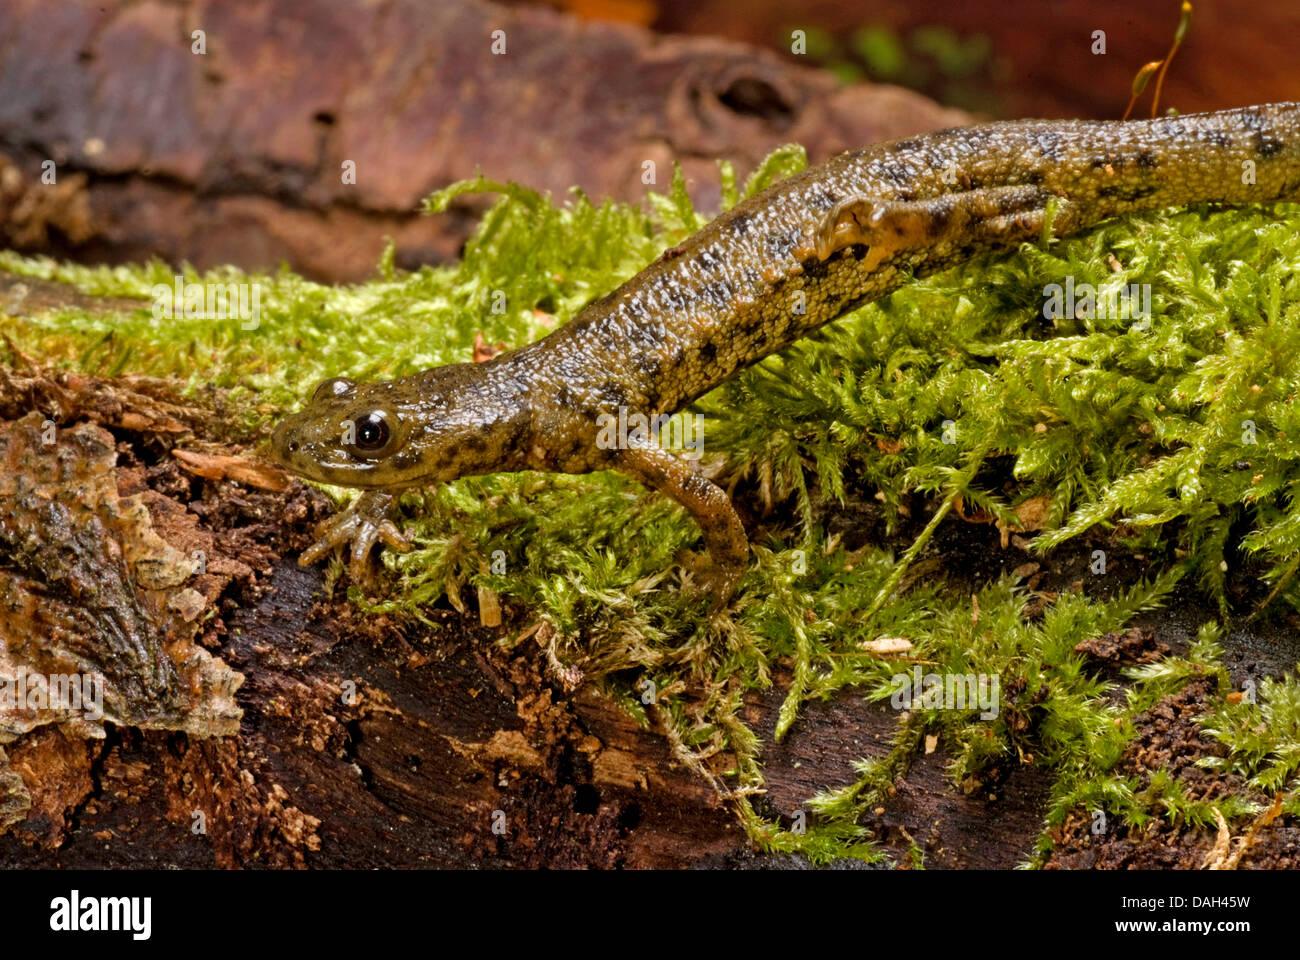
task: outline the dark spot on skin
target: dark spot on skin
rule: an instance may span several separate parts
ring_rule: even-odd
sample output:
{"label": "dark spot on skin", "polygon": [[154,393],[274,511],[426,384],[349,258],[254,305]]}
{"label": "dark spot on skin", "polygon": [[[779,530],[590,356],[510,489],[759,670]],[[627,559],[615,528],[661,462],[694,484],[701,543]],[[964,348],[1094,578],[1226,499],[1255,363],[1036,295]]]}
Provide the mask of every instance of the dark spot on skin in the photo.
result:
{"label": "dark spot on skin", "polygon": [[[693,498],[704,499],[711,491],[711,483],[705,478],[697,474],[689,474],[682,483],[682,488],[685,493]],[[710,523],[713,518],[706,518]]]}
{"label": "dark spot on skin", "polygon": [[1141,200],[1151,196],[1157,192],[1158,188],[1152,185],[1140,186],[1116,185],[1108,185],[1098,188],[1098,197],[1113,198],[1132,202]]}
{"label": "dark spot on skin", "polygon": [[692,289],[685,287],[674,281],[669,281],[661,285],[661,294],[667,306],[678,311],[683,310],[696,299],[696,292]]}
{"label": "dark spot on skin", "polygon": [[522,417],[517,419],[512,423],[509,435],[506,442],[508,450],[517,451],[522,449],[529,432],[529,423],[527,418]]}
{"label": "dark spot on skin", "polygon": [[1037,140],[1039,155],[1045,160],[1058,161],[1064,158],[1061,140],[1056,134],[1044,133],[1038,135]]}
{"label": "dark spot on skin", "polygon": [[1182,138],[1186,136],[1190,133],[1195,134],[1195,130],[1189,131],[1187,125],[1181,120],[1177,118],[1167,118],[1163,121],[1162,128],[1162,134],[1172,139]]}
{"label": "dark spot on skin", "polygon": [[910,168],[904,164],[886,160],[879,165],[879,173],[882,178],[888,180],[897,185],[904,185],[912,182],[912,173]]}
{"label": "dark spot on skin", "polygon": [[1091,169],[1102,169],[1108,166],[1115,168],[1121,165],[1119,159],[1116,157],[1105,155],[1098,157],[1094,157],[1090,162]]}
{"label": "dark spot on skin", "polygon": [[1033,170],[1026,174],[1023,179],[1023,183],[1030,185],[1040,185],[1044,180],[1044,176],[1042,172],[1037,170]]}
{"label": "dark spot on skin", "polygon": [[769,256],[776,258],[786,258],[798,241],[798,232],[779,234],[770,234],[765,237],[765,244]]}
{"label": "dark spot on skin", "polygon": [[693,260],[695,264],[705,269],[712,269],[720,263],[719,259],[713,254],[708,249],[698,254]]}
{"label": "dark spot on skin", "polygon": [[906,202],[914,201],[917,197],[916,191],[903,189],[898,191],[895,199]]}
{"label": "dark spot on skin", "polygon": [[420,460],[418,452],[414,449],[409,448],[400,452],[393,457],[391,461],[394,467],[403,470],[410,468],[418,464]]}
{"label": "dark spot on skin", "polygon": [[1253,132],[1261,132],[1265,130],[1267,126],[1267,122],[1258,110],[1251,109],[1241,111],[1240,115],[1242,123],[1247,129]]}
{"label": "dark spot on skin", "polygon": [[661,369],[661,364],[659,358],[649,353],[637,351],[632,353],[631,359],[633,364],[642,376],[653,378],[659,376]]}
{"label": "dark spot on skin", "polygon": [[737,214],[732,217],[731,223],[732,229],[739,235],[743,236],[748,234],[752,218],[746,214]]}
{"label": "dark spot on skin", "polygon": [[629,340],[628,346],[629,350],[639,349],[652,351],[658,348],[669,334],[661,318],[623,328]]}
{"label": "dark spot on skin", "polygon": [[471,433],[464,441],[465,446],[477,453],[482,453],[486,448],[486,443],[482,437]]}
{"label": "dark spot on skin", "polygon": [[1155,153],[1149,150],[1143,150],[1137,154],[1136,162],[1138,166],[1145,169],[1154,169],[1159,165],[1159,161]]}
{"label": "dark spot on skin", "polygon": [[706,362],[711,364],[716,360],[717,352],[717,345],[711,341],[707,341],[700,346],[700,355]]}
{"label": "dark spot on skin", "polygon": [[977,190],[982,188],[983,182],[980,178],[974,177],[968,177],[968,189],[973,190]]}
{"label": "dark spot on skin", "polygon": [[623,384],[612,380],[606,380],[599,388],[598,393],[602,404],[615,407],[627,405],[627,396]]}
{"label": "dark spot on skin", "polygon": [[807,206],[812,210],[819,212],[828,211],[838,203],[839,199],[837,195],[825,189],[813,188],[806,196]]}
{"label": "dark spot on skin", "polygon": [[732,305],[734,298],[734,291],[729,283],[724,280],[706,284],[701,288],[701,296],[703,301],[716,308],[723,309]]}
{"label": "dark spot on skin", "polygon": [[811,280],[818,280],[827,276],[830,266],[830,260],[823,260],[813,257],[800,262],[805,276]]}
{"label": "dark spot on skin", "polygon": [[917,139],[908,138],[896,142],[890,149],[894,152],[909,152],[916,149],[920,144]]}
{"label": "dark spot on skin", "polygon": [[1266,134],[1260,134],[1255,145],[1255,149],[1258,154],[1263,157],[1272,156],[1282,151],[1284,145],[1281,140],[1273,136]]}

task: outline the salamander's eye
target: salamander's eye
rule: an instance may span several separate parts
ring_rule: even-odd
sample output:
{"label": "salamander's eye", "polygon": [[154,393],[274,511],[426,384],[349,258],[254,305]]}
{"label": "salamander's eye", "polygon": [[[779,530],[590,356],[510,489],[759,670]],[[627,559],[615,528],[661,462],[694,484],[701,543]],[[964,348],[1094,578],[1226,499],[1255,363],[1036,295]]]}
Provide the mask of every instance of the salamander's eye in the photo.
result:
{"label": "salamander's eye", "polygon": [[379,410],[366,413],[355,418],[352,422],[352,434],[350,446],[356,450],[366,454],[375,454],[384,451],[394,436],[388,413]]}
{"label": "salamander's eye", "polygon": [[316,389],[312,396],[312,402],[335,397],[341,397],[350,394],[355,387],[355,383],[347,378],[332,378],[322,382]]}

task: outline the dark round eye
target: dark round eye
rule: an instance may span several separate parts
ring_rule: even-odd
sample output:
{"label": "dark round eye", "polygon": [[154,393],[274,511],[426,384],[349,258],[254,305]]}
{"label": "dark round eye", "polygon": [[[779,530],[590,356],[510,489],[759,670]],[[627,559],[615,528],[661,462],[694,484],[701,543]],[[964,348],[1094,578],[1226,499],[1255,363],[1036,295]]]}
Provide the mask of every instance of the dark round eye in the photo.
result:
{"label": "dark round eye", "polygon": [[332,397],[339,397],[344,396],[352,392],[355,386],[354,382],[346,378],[332,378],[322,382],[315,390],[312,397],[313,402]]}
{"label": "dark round eye", "polygon": [[359,449],[365,451],[377,451],[383,449],[387,444],[391,436],[391,432],[387,417],[381,411],[374,411],[355,418],[355,446]]}

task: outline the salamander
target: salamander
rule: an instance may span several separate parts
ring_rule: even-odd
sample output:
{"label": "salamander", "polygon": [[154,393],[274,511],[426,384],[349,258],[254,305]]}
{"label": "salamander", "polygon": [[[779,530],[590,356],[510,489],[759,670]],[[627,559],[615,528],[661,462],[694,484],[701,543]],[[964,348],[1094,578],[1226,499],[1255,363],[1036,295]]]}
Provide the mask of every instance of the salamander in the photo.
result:
{"label": "salamander", "polygon": [[284,419],[272,433],[272,457],[309,480],[364,489],[349,507],[320,526],[319,540],[299,557],[304,566],[349,543],[353,576],[364,575],[370,550],[380,541],[399,551],[410,547],[391,516],[400,490],[476,474],[529,470],[575,473],[616,469],[677,500],[697,521],[713,561],[705,588],[725,601],[748,565],[747,533],[727,494],[682,459],[635,431],[624,444],[601,442],[601,422],[623,410],[649,417],[675,413],[742,370],[853,310],[910,282],[988,251],[1007,250],[1047,235],[1067,236],[1116,216],[1194,203],[1251,204],[1300,199],[1300,103],[1282,103],[1139,121],[1010,121],[919,135],[848,152],[777,183],[723,213],[612,292],[588,304],[571,322],[537,341],[480,363],[454,363],[394,381],[363,383],[337,377],[320,384],[303,410]]}

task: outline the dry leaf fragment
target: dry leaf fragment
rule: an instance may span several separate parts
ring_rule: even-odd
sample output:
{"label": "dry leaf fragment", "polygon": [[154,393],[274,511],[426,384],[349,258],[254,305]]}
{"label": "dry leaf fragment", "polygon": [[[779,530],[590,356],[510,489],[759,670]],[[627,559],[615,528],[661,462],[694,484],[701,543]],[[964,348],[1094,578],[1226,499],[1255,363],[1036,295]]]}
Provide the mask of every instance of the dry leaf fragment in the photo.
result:
{"label": "dry leaf fragment", "polygon": [[[1051,508],[1051,496],[1044,494],[1027,499],[1015,506],[1012,511],[1016,519],[1015,529],[1022,531],[1038,531],[1043,529]],[[1005,549],[1009,542],[1010,528],[1000,520],[996,524],[1001,536],[1001,546]]]}
{"label": "dry leaf fragment", "polygon": [[482,363],[490,360],[500,353],[506,350],[508,346],[505,342],[500,341],[495,344],[489,344],[481,331],[476,331],[472,349],[472,362],[477,363]]}
{"label": "dry leaf fragment", "polygon": [[501,609],[497,592],[486,586],[480,584],[477,589],[480,622],[483,627],[499,627],[502,622]]}

